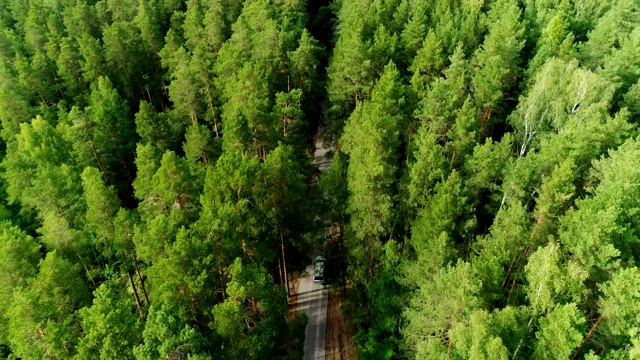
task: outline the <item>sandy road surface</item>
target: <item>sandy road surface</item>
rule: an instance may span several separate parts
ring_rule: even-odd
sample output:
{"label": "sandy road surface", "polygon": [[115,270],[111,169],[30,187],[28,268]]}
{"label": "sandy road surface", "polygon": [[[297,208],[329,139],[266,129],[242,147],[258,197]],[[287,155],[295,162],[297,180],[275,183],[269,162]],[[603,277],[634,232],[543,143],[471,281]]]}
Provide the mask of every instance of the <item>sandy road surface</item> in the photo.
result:
{"label": "sandy road surface", "polygon": [[[313,282],[313,261],[306,268],[307,276],[299,279],[296,310],[304,312],[308,315],[308,322],[305,334],[304,360],[325,360],[326,335],[328,294],[323,285]],[[317,164],[321,171],[325,171],[331,164],[331,160],[326,153],[332,149],[324,149],[321,140],[316,140],[316,150],[314,156],[314,163]],[[313,260],[318,255],[314,254],[311,258]]]}
{"label": "sandy road surface", "polygon": [[298,286],[297,305],[297,311],[302,311],[308,314],[308,322],[306,332],[304,351],[304,360],[325,360],[327,313],[327,305],[328,301],[327,292],[322,284],[312,282],[313,270],[313,264],[309,264],[306,269],[308,276],[301,278]]}

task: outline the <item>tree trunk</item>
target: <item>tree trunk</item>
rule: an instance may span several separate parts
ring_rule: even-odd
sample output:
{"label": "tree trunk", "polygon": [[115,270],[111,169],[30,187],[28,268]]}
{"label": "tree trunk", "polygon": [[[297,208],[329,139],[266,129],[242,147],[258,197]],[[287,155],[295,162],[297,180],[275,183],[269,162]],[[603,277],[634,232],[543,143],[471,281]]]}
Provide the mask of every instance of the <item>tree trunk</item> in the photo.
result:
{"label": "tree trunk", "polygon": [[80,261],[80,262],[85,270],[86,273],[88,278],[89,278],[93,285],[96,286],[96,284],[94,280],[92,275],[90,274],[89,270],[86,265],[79,253],[76,250],[76,255]]}
{"label": "tree trunk", "polygon": [[492,113],[493,109],[492,107],[488,107],[483,110],[483,115],[481,121],[481,134],[480,136],[481,140],[485,140],[484,139],[487,135],[487,131],[488,123]]}
{"label": "tree trunk", "polygon": [[604,318],[604,314],[598,318],[596,322],[590,330],[589,332],[572,357],[571,360],[576,360],[585,344],[589,341],[590,338],[593,334]]}
{"label": "tree trunk", "polygon": [[457,152],[457,150],[454,150],[452,156],[450,163],[450,174],[451,172],[456,158]]}
{"label": "tree trunk", "polygon": [[212,114],[212,118],[214,125],[214,131],[217,139],[220,137],[218,129],[218,126],[214,109],[212,97],[209,86],[205,84],[205,92],[206,90],[209,106]]}
{"label": "tree trunk", "polygon": [[142,278],[140,270],[137,262],[137,258],[134,252],[133,257],[134,265],[136,269],[137,274],[140,281],[143,294],[147,303],[147,306],[151,306],[150,301],[146,289],[143,278]]}
{"label": "tree trunk", "polygon": [[279,254],[278,256],[278,267],[280,282],[280,284],[284,284],[284,282],[282,270],[282,260]]}
{"label": "tree trunk", "polygon": [[223,302],[227,298],[225,289],[224,274],[224,269],[222,265],[221,265],[223,262],[221,254],[220,246],[220,242],[219,241],[215,241],[217,257],[219,266],[218,264],[219,281],[221,281],[220,286]]}
{"label": "tree trunk", "polygon": [[284,244],[282,232],[280,229],[281,248],[282,252],[283,270],[284,278],[286,285],[287,293],[287,297],[291,296],[290,295],[290,291],[286,266],[286,262]]}
{"label": "tree trunk", "polygon": [[86,273],[90,279],[90,280],[95,287],[96,285],[96,284],[87,267],[84,263],[83,266],[85,270]]}
{"label": "tree trunk", "polygon": [[144,316],[141,305],[139,296],[136,288],[134,282],[133,278],[130,272],[127,272],[128,277],[132,288],[135,300],[139,311],[139,316],[142,318]]}
{"label": "tree trunk", "polygon": [[191,118],[192,124],[196,124],[197,122],[197,112],[192,108],[190,112],[190,116]]}

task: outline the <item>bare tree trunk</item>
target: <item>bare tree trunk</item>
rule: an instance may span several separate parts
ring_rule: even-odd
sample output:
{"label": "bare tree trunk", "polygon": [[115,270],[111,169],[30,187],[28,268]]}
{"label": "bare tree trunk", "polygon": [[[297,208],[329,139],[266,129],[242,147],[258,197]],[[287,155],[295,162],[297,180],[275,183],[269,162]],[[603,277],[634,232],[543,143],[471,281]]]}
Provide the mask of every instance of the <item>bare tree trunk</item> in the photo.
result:
{"label": "bare tree trunk", "polygon": [[83,266],[93,285],[96,286],[96,284],[87,267],[84,263]]}
{"label": "bare tree trunk", "polygon": [[[224,269],[222,265],[223,261],[221,258],[220,244],[219,241],[215,241],[218,260],[218,267],[219,279],[225,279],[224,278]],[[220,285],[221,292],[223,300],[223,301],[226,300],[227,296],[225,289],[225,285],[224,280],[222,280],[222,282]]]}
{"label": "bare tree trunk", "polygon": [[604,318],[604,314],[598,318],[596,322],[590,330],[589,332],[572,357],[571,360],[576,360],[585,344],[589,341],[590,338],[593,334]]}
{"label": "bare tree trunk", "polygon": [[139,316],[142,318],[144,316],[141,305],[139,296],[136,288],[134,282],[133,278],[130,272],[127,272],[128,277],[132,288],[135,300],[139,311]]}
{"label": "bare tree trunk", "polygon": [[190,116],[191,118],[192,124],[196,124],[197,122],[197,114],[195,110],[193,109],[192,108],[190,112]]}
{"label": "bare tree trunk", "polygon": [[143,278],[140,271],[137,261],[137,258],[134,252],[133,257],[134,265],[136,269],[137,274],[141,284],[142,291],[148,306],[151,306],[150,301],[146,289]]}
{"label": "bare tree trunk", "polygon": [[284,282],[282,270],[282,260],[279,254],[278,256],[278,268],[279,272],[280,284],[284,284]]}
{"label": "bare tree trunk", "polygon": [[217,139],[218,138],[220,137],[218,129],[218,125],[214,109],[212,97],[209,86],[205,84],[205,90],[207,94],[208,101],[210,110],[211,110],[212,118],[214,125],[214,131]]}
{"label": "bare tree trunk", "polygon": [[493,109],[492,107],[488,107],[483,110],[483,115],[481,121],[481,137],[480,135],[481,140],[483,140],[487,134],[488,123],[492,113]]}
{"label": "bare tree trunk", "polygon": [[[516,359],[516,357],[522,345],[524,339],[524,335],[520,340],[513,354],[512,359],[512,360]],[[529,330],[530,328],[534,318],[534,316],[532,316],[529,321],[527,327]]]}
{"label": "bare tree trunk", "polygon": [[284,279],[286,284],[287,292],[287,297],[291,296],[290,295],[290,291],[286,266],[286,262],[284,244],[282,232],[282,230],[280,230],[281,247],[282,253],[283,269]]}
{"label": "bare tree trunk", "polygon": [[457,152],[458,151],[454,150],[452,156],[450,163],[450,174],[451,172],[456,158]]}

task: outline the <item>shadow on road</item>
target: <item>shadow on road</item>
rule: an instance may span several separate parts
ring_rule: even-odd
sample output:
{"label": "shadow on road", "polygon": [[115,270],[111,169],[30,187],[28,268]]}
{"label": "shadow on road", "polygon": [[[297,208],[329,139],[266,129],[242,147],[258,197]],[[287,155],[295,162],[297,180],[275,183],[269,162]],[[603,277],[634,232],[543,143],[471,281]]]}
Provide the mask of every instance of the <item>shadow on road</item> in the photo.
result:
{"label": "shadow on road", "polygon": [[320,292],[325,290],[327,289],[322,288],[321,289],[317,289],[303,292],[300,292],[296,294],[292,295],[292,297],[296,297],[299,298],[303,296],[303,295]]}

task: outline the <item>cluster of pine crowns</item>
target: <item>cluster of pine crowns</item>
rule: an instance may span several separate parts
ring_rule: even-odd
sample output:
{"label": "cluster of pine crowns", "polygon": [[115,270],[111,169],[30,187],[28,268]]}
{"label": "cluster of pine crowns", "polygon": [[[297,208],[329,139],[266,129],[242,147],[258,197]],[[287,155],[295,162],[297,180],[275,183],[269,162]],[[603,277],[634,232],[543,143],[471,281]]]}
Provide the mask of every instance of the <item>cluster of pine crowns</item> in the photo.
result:
{"label": "cluster of pine crowns", "polygon": [[[353,342],[361,359],[640,359],[640,0],[3,0],[0,11],[0,357],[15,359],[300,359],[303,355],[305,316],[288,314],[287,275],[302,272],[312,250],[321,248],[327,260],[327,280],[342,297],[342,311],[354,333]],[[312,162],[316,137],[335,147],[331,168],[321,173]]]}

